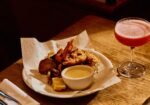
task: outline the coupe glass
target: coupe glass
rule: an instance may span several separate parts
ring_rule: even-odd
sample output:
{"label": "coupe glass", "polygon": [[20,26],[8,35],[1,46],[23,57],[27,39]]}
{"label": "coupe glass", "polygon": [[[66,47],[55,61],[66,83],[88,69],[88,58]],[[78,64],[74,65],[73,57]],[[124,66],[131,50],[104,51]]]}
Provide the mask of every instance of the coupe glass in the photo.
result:
{"label": "coupe glass", "polygon": [[129,18],[124,18],[119,20],[116,24],[115,27],[115,36],[118,41],[125,45],[129,46],[131,49],[131,57],[130,61],[125,62],[120,65],[117,69],[118,73],[123,76],[125,77],[134,78],[143,76],[143,75],[145,72],[145,66],[139,63],[133,61],[133,57],[132,59],[133,54],[133,50],[135,47],[143,45],[147,43],[150,39],[150,22],[144,19],[135,17],[127,17]]}

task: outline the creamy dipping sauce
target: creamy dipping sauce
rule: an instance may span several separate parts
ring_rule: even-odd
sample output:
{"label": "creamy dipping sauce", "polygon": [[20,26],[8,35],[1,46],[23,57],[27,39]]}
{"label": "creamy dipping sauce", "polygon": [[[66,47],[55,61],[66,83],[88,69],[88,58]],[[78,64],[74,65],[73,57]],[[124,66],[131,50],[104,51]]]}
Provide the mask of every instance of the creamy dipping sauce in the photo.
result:
{"label": "creamy dipping sauce", "polygon": [[65,73],[66,76],[73,78],[81,78],[86,77],[90,75],[91,75],[92,71],[92,69],[85,67],[75,67],[68,69]]}

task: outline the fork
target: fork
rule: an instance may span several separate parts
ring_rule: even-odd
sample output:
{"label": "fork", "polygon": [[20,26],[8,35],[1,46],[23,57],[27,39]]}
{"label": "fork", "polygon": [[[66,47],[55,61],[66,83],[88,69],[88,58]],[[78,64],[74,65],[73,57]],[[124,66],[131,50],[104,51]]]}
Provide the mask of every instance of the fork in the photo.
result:
{"label": "fork", "polygon": [[[1,96],[8,99],[13,101],[17,103],[18,105],[22,105],[21,104],[19,101],[12,97],[7,94],[1,90],[0,91],[0,96]],[[6,104],[4,104],[4,105],[8,105]],[[2,104],[2,105],[3,105],[3,104]]]}

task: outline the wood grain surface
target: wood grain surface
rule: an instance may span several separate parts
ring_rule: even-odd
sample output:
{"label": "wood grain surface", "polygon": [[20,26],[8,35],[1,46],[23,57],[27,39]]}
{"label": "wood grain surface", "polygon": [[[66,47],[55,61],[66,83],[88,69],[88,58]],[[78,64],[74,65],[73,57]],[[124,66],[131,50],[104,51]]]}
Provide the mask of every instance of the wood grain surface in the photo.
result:
{"label": "wood grain surface", "polygon": [[[7,68],[1,72],[0,73],[0,80],[7,78],[27,93],[32,97],[41,103],[41,105],[140,105],[144,102],[146,98],[150,96],[150,43],[148,43],[144,45],[137,48],[135,48],[134,60],[143,64],[146,66],[146,73],[143,77],[131,79],[123,77],[120,76],[120,77],[122,81],[119,83],[101,91],[94,94],[83,97],[70,99],[60,99],[44,96],[37,93],[28,88],[24,82],[23,83],[22,74],[23,65],[21,59]],[[121,44],[115,39],[114,34],[114,30],[115,22],[100,17],[92,16],[87,16],[63,31],[54,37],[53,39],[60,39],[69,37],[78,34],[84,30],[86,30],[91,40],[92,47],[98,51],[102,53],[111,60],[114,66],[114,70],[117,75],[116,69],[117,67],[120,63],[130,59],[130,51],[129,47],[126,46]]]}

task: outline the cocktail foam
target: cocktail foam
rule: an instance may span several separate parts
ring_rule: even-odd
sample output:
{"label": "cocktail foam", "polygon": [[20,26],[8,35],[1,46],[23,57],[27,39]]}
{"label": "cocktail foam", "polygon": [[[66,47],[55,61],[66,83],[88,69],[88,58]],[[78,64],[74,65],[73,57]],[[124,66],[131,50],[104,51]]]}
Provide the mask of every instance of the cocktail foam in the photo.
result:
{"label": "cocktail foam", "polygon": [[116,24],[115,31],[117,34],[123,37],[130,38],[140,38],[144,37],[148,35],[150,35],[149,31],[150,33],[150,24],[146,21],[139,20],[133,19],[130,20],[127,20],[121,21]]}

